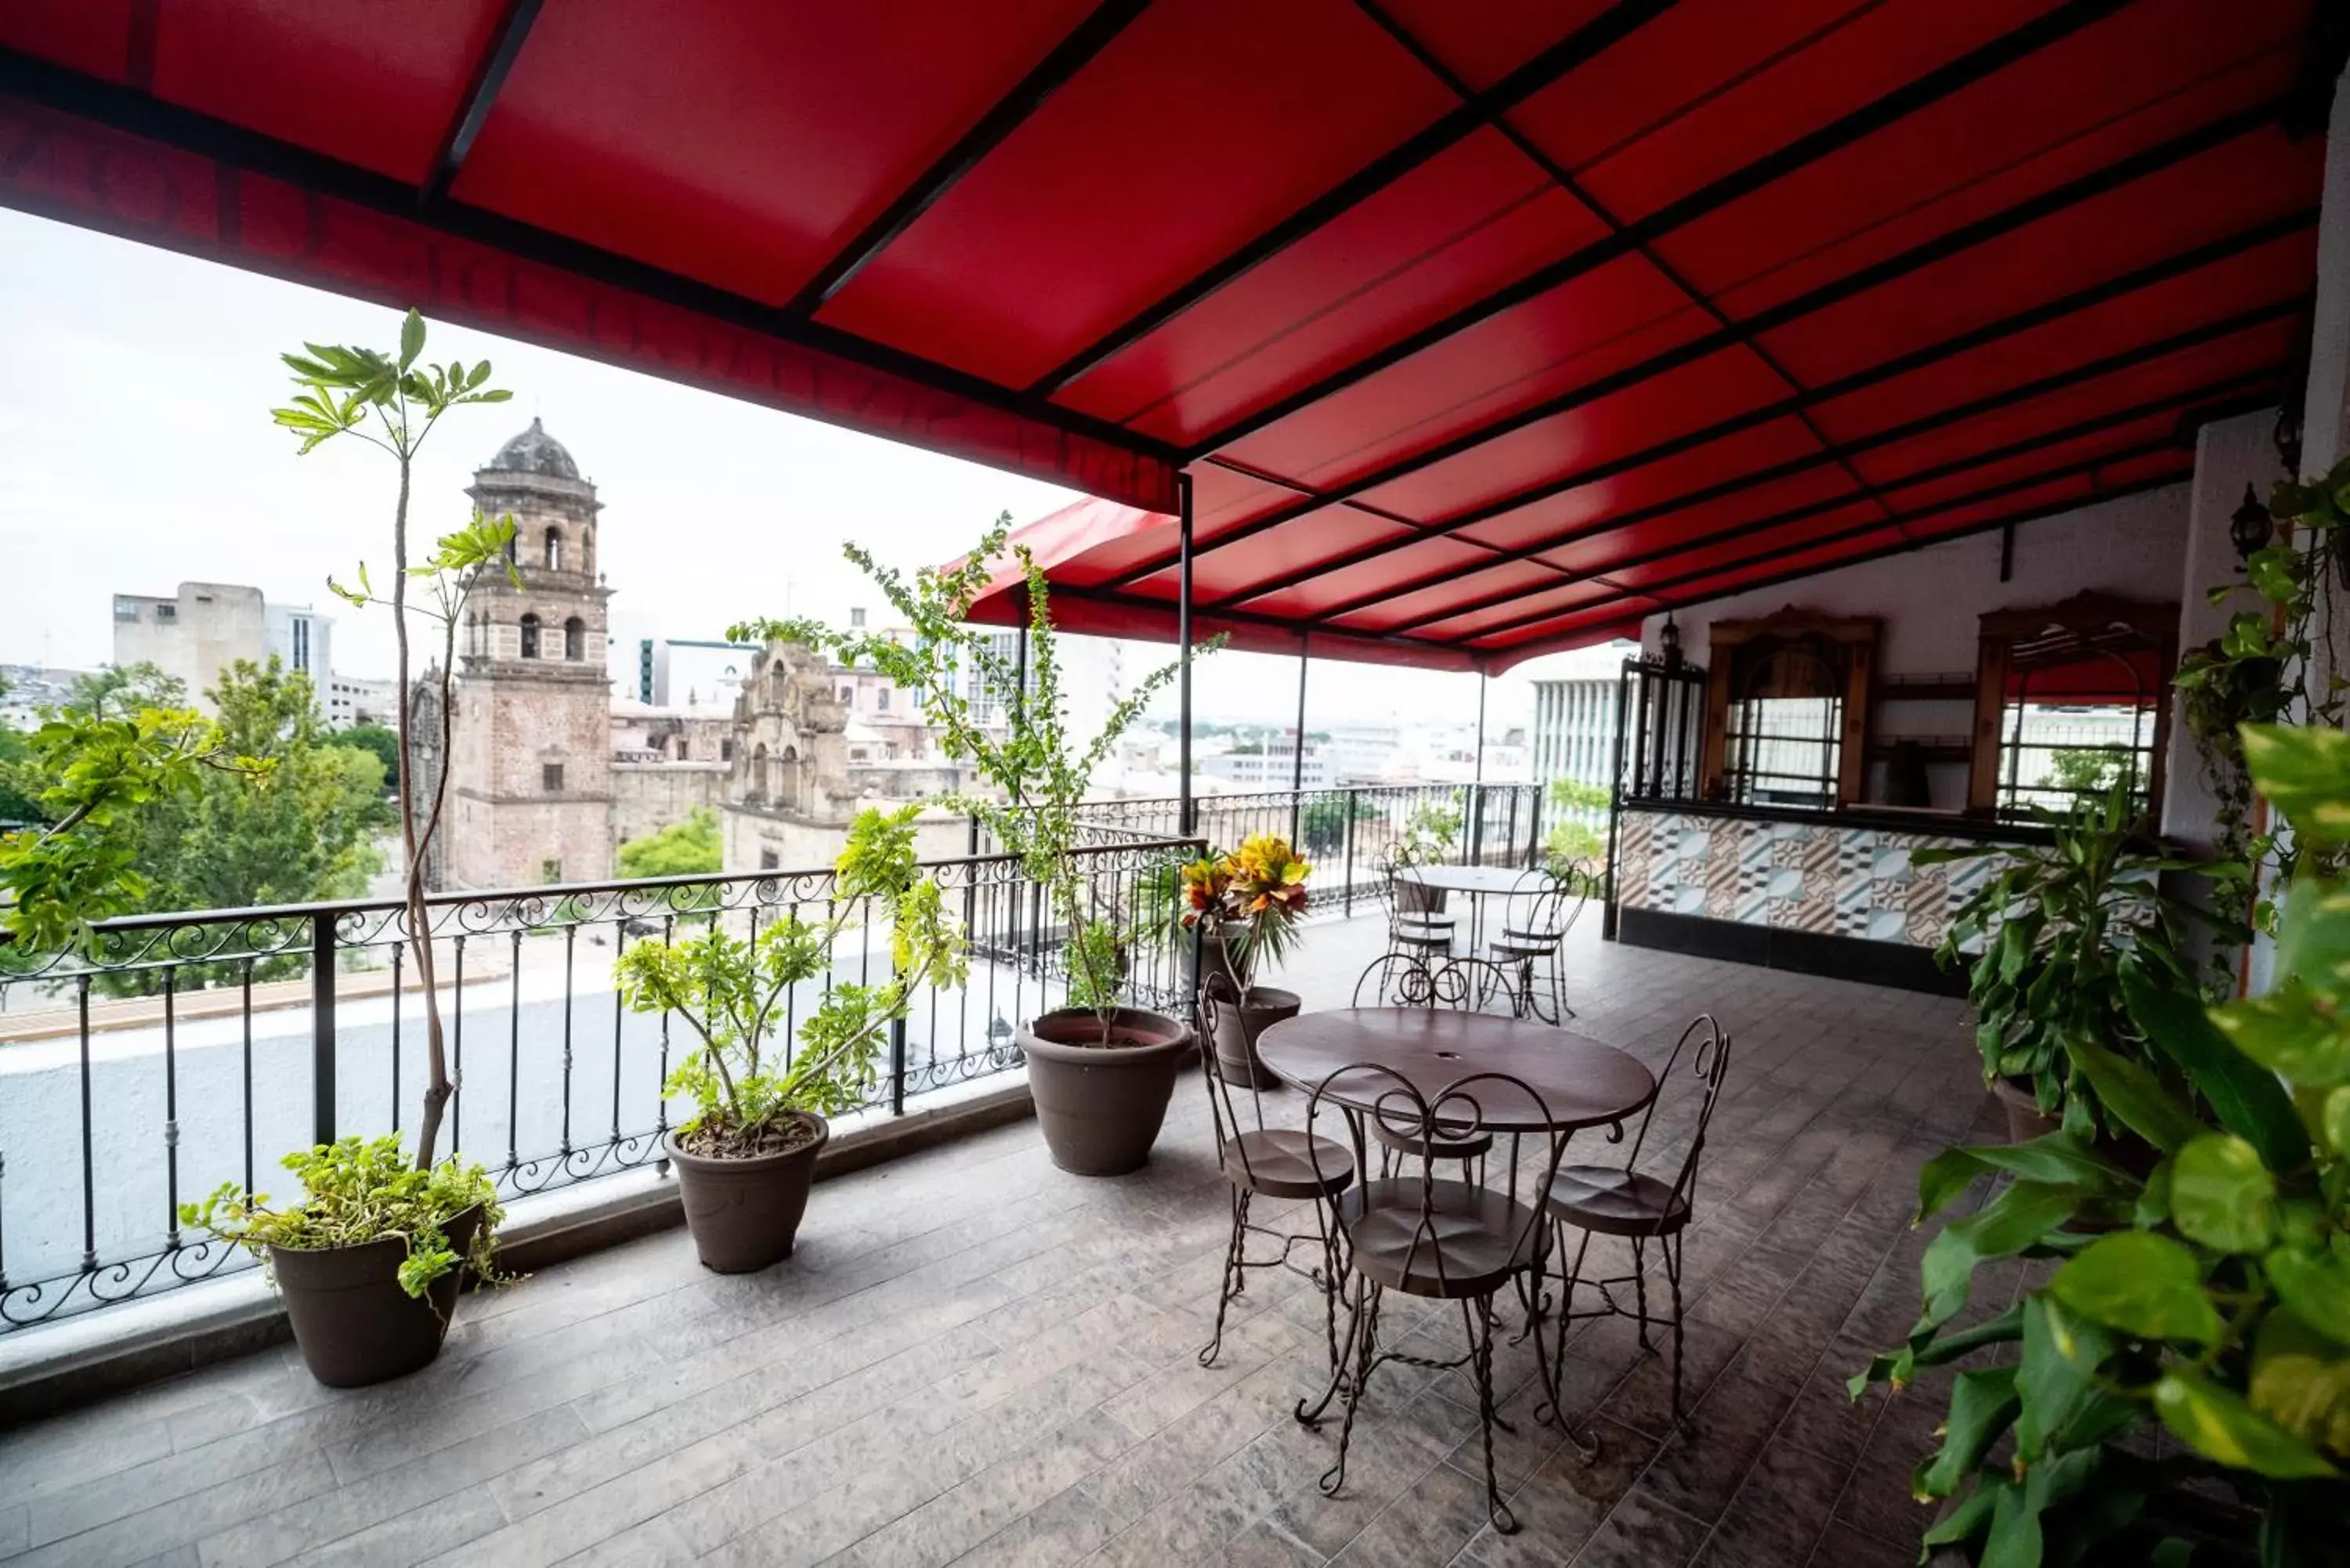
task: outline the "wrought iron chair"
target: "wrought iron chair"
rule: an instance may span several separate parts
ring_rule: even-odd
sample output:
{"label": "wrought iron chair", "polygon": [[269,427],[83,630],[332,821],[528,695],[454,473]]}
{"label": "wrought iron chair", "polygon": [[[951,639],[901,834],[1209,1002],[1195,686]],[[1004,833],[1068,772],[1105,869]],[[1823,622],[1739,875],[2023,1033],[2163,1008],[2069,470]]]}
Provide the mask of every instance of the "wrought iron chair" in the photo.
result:
{"label": "wrought iron chair", "polygon": [[[1548,1183],[1544,1208],[1557,1234],[1556,1256],[1565,1260],[1567,1231],[1581,1231],[1581,1241],[1561,1273],[1557,1343],[1545,1372],[1549,1410],[1557,1412],[1564,1368],[1564,1346],[1568,1323],[1583,1318],[1624,1314],[1638,1319],[1640,1349],[1654,1353],[1649,1329],[1669,1327],[1672,1334],[1671,1406],[1675,1426],[1687,1428],[1683,1395],[1682,1236],[1691,1217],[1694,1185],[1710,1121],[1720,1097],[1731,1051],[1731,1039],[1710,1014],[1701,1014],[1684,1030],[1659,1077],[1659,1092],[1651,1101],[1623,1167],[1580,1165],[1558,1168]],[[1693,1038],[1698,1042],[1693,1064],[1702,1093],[1686,1152],[1669,1182],[1635,1168],[1681,1056]],[[1595,1234],[1627,1238],[1634,1252],[1631,1274],[1588,1280],[1580,1277]],[[1648,1308],[1646,1248],[1653,1241],[1661,1252],[1671,1300],[1669,1317],[1652,1316]],[[1604,1304],[1586,1311],[1574,1308],[1577,1285],[1596,1287]],[[1627,1283],[1635,1290],[1635,1306],[1627,1313],[1614,1292]]]}
{"label": "wrought iron chair", "polygon": [[1432,968],[1435,960],[1451,956],[1458,917],[1444,908],[1445,891],[1428,887],[1404,875],[1417,867],[1417,861],[1406,845],[1395,842],[1382,850],[1380,859],[1388,917],[1388,953],[1411,955]]}
{"label": "wrought iron chair", "polygon": [[[1494,1469],[1493,1431],[1498,1423],[1492,1372],[1494,1297],[1540,1273],[1550,1237],[1539,1207],[1479,1180],[1437,1177],[1440,1156],[1423,1153],[1399,1174],[1358,1184],[1335,1200],[1347,1268],[1347,1326],[1326,1391],[1312,1406],[1301,1401],[1295,1415],[1305,1425],[1319,1425],[1334,1397],[1343,1405],[1337,1457],[1319,1482],[1324,1495],[1336,1496],[1344,1484],[1352,1431],[1362,1396],[1377,1368],[1388,1363],[1469,1371],[1476,1386],[1490,1521],[1500,1533],[1516,1533],[1519,1523],[1500,1492]],[[1426,1151],[1471,1135],[1492,1139],[1482,1102],[1504,1094],[1535,1107],[1536,1119],[1547,1124],[1550,1113],[1538,1093],[1521,1080],[1499,1074],[1469,1074],[1430,1100],[1392,1068],[1361,1063],[1333,1075],[1315,1089],[1306,1109],[1309,1137],[1320,1116],[1336,1111],[1345,1116],[1360,1168],[1366,1122]],[[1459,1303],[1468,1347],[1459,1358],[1438,1362],[1379,1346],[1382,1298],[1389,1292]],[[1556,1132],[1519,1135],[1544,1145],[1532,1189],[1539,1194],[1558,1168],[1567,1138]],[[1372,1085],[1378,1090],[1369,1110],[1355,1110],[1330,1097],[1331,1085],[1343,1078],[1357,1106]],[[1539,1318],[1534,1321],[1538,1365],[1544,1365]]]}
{"label": "wrought iron chair", "polygon": [[1488,943],[1484,957],[1512,974],[1511,992],[1518,1016],[1533,1016],[1558,1025],[1576,1014],[1565,999],[1563,947],[1587,899],[1590,887],[1573,873],[1562,877],[1537,867],[1521,875],[1503,904],[1498,934]]}
{"label": "wrought iron chair", "polygon": [[[1219,1166],[1231,1187],[1232,1227],[1224,1258],[1212,1337],[1198,1355],[1200,1366],[1211,1366],[1218,1356],[1231,1302],[1244,1292],[1247,1270],[1281,1266],[1295,1269],[1319,1285],[1325,1297],[1326,1335],[1333,1368],[1338,1364],[1335,1299],[1341,1270],[1335,1200],[1355,1182],[1361,1164],[1346,1145],[1297,1129],[1266,1127],[1259,1090],[1246,1075],[1236,1085],[1247,1106],[1243,1115],[1232,1074],[1212,1044],[1224,1012],[1237,1004],[1223,986],[1212,982],[1201,988],[1201,1005],[1211,1044],[1201,1052]],[[1258,1195],[1275,1199],[1312,1199],[1318,1231],[1313,1234],[1280,1231],[1250,1222],[1251,1205]],[[1299,1270],[1290,1255],[1298,1245],[1317,1242],[1322,1250],[1319,1268]],[[1278,1253],[1259,1260],[1247,1257],[1247,1240],[1252,1234],[1280,1242]]]}
{"label": "wrought iron chair", "polygon": [[[1482,959],[1448,959],[1432,966],[1408,954],[1388,953],[1377,960],[1358,977],[1352,1005],[1358,1007],[1380,1005],[1488,1012],[1497,1001],[1516,1016],[1514,992],[1508,972]],[[1432,1153],[1437,1159],[1482,1161],[1492,1149],[1492,1139],[1482,1132],[1471,1132],[1457,1137],[1439,1137]],[[1372,1135],[1380,1146],[1380,1176],[1387,1176],[1396,1155],[1417,1156],[1424,1152],[1419,1144],[1384,1126],[1373,1125]]]}

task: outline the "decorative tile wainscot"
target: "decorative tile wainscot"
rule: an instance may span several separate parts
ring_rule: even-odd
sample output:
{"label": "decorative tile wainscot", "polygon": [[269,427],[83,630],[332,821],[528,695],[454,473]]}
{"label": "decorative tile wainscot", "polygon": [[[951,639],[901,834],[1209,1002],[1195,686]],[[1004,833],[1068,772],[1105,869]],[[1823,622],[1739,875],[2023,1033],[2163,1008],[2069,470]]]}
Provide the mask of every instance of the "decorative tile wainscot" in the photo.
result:
{"label": "decorative tile wainscot", "polygon": [[1896,826],[1814,819],[1777,819],[1684,807],[1645,808],[1627,804],[1619,825],[1618,898],[1621,908],[1930,949],[1943,939],[1956,909],[1991,874],[1992,858],[1914,867],[1909,852],[1923,847],[1957,847],[1982,842],[1979,836],[1955,836]]}

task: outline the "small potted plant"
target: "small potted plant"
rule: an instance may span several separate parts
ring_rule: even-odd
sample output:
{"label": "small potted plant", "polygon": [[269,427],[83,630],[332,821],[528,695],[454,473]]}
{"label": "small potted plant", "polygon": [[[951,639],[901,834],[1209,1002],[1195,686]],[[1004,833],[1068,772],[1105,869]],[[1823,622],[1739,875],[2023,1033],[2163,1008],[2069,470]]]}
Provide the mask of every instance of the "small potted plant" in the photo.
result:
{"label": "small potted plant", "polygon": [[[1005,514],[964,560],[945,568],[921,568],[910,581],[852,545],[847,556],[870,576],[912,634],[901,639],[865,630],[837,631],[808,621],[754,620],[732,628],[733,640],[792,640],[833,650],[848,665],[873,668],[913,696],[951,756],[971,763],[993,794],[948,796],[949,808],[975,816],[1045,891],[1050,920],[1058,929],[1068,1004],[1034,1018],[1020,1036],[1039,1122],[1055,1164],[1076,1174],[1117,1176],[1147,1162],[1192,1035],[1184,1021],[1122,1003],[1124,943],[1114,893],[1094,885],[1081,853],[1081,809],[1093,770],[1180,667],[1172,662],[1150,673],[1112,710],[1100,732],[1082,745],[1067,730],[1046,577],[1024,547],[1015,553],[1025,583],[1029,661],[1024,672],[966,620],[1004,549],[1011,518]],[[968,693],[973,678],[1005,697],[1003,727],[993,731],[975,722]]]}
{"label": "small potted plant", "polygon": [[[633,1011],[675,1013],[701,1042],[672,1072],[664,1092],[691,1099],[695,1115],[668,1135],[665,1152],[677,1174],[687,1224],[703,1265],[720,1272],[755,1272],[791,1255],[832,1116],[860,1105],[877,1082],[877,1064],[891,1022],[902,1018],[917,985],[959,985],[963,973],[962,935],[944,914],[937,883],[918,872],[912,826],[919,805],[887,814],[868,809],[857,818],[838,862],[830,917],[819,924],[789,913],[746,939],[716,925],[681,944],[640,941],[615,961],[615,987]],[[885,912],[891,928],[891,973],[880,984],[834,982],[797,1028],[796,1051],[779,1060],[770,1046],[792,987],[828,976],[836,940],[849,925]]]}
{"label": "small potted plant", "polygon": [[1259,963],[1267,958],[1279,962],[1294,949],[1297,924],[1306,908],[1309,867],[1279,835],[1259,834],[1245,840],[1237,851],[1188,864],[1181,872],[1187,907],[1180,919],[1184,929],[1199,931],[1203,986],[1213,988],[1224,1006],[1218,1010],[1214,1045],[1227,1075],[1264,1088],[1278,1082],[1257,1056],[1256,1041],[1265,1026],[1296,1015],[1303,1003],[1295,992],[1253,983]]}
{"label": "small potted plant", "polygon": [[283,1299],[305,1364],[320,1383],[338,1387],[367,1386],[420,1369],[438,1355],[464,1270],[484,1282],[496,1282],[492,1259],[495,1228],[503,1217],[492,1180],[479,1165],[453,1158],[421,1168],[407,1156],[397,1135],[364,1140],[356,1137],[288,1154],[281,1163],[301,1183],[302,1201],[280,1210],[265,1193],[247,1194],[232,1181],[182,1210],[182,1220],[249,1251],[263,1261]]}

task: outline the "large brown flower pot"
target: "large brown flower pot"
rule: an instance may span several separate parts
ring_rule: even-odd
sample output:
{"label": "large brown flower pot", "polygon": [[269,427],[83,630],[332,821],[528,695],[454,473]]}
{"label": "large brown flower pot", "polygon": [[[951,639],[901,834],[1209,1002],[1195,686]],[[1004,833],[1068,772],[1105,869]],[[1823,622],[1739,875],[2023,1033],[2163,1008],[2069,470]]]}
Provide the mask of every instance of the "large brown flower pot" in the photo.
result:
{"label": "large brown flower pot", "polygon": [[[462,1267],[430,1283],[423,1297],[411,1297],[400,1285],[397,1274],[410,1250],[405,1238],[389,1237],[356,1246],[313,1250],[270,1247],[268,1259],[303,1358],[313,1377],[331,1387],[355,1387],[376,1384],[419,1370],[437,1358],[460,1290]],[[462,1258],[469,1251],[484,1215],[478,1204],[442,1223],[452,1249]]]}
{"label": "large brown flower pot", "polygon": [[1103,1044],[1101,1021],[1090,1009],[1067,1008],[1039,1015],[1020,1036],[1037,1117],[1055,1165],[1075,1174],[1109,1176],[1129,1173],[1146,1164],[1172,1093],[1176,1074],[1193,1039],[1190,1028],[1178,1020],[1141,1009],[1118,1008],[1110,1015],[1109,1044]]}
{"label": "large brown flower pot", "polygon": [[[1272,987],[1251,986],[1236,1003],[1226,999],[1215,1010],[1214,1045],[1221,1069],[1228,1081],[1261,1089],[1278,1085],[1281,1081],[1266,1068],[1257,1052],[1257,1041],[1263,1029],[1275,1023],[1297,1016],[1303,1002],[1297,993]],[[1231,990],[1227,982],[1222,993],[1228,998]]]}
{"label": "large brown flower pot", "polygon": [[2061,1120],[2040,1111],[2030,1085],[2004,1077],[1991,1081],[1991,1089],[2004,1111],[2007,1121],[2009,1143],[2022,1143],[2055,1133],[2061,1129]]}
{"label": "large brown flower pot", "polygon": [[673,1132],[665,1139],[665,1152],[675,1171],[687,1225],[702,1264],[716,1272],[737,1273],[762,1270],[790,1256],[806,1210],[818,1158],[829,1138],[829,1126],[822,1116],[804,1112],[794,1114],[816,1133],[811,1142],[786,1151],[747,1158],[712,1158],[681,1149]]}

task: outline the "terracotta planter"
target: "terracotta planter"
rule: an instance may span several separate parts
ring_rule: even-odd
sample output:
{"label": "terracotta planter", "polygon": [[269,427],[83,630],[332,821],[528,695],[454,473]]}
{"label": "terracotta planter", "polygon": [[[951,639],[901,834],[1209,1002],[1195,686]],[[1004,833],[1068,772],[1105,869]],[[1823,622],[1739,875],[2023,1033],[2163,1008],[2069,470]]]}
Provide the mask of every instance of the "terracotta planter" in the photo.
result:
{"label": "terracotta planter", "polygon": [[1229,1081],[1259,1088],[1274,1087],[1282,1081],[1265,1068],[1257,1053],[1256,1043],[1264,1027],[1297,1015],[1302,1007],[1302,999],[1295,992],[1270,987],[1251,986],[1237,1002],[1227,1001],[1217,1008],[1213,1044],[1222,1070]]}
{"label": "terracotta planter", "polygon": [[1055,1165],[1075,1174],[1111,1176],[1130,1173],[1147,1162],[1172,1093],[1176,1074],[1192,1042],[1191,1030],[1175,1019],[1143,1010],[1118,1007],[1111,1013],[1110,1044],[1101,1044],[1101,1023],[1090,1009],[1062,1009],[1038,1016],[1020,1036],[1039,1123]]}
{"label": "terracotta planter", "polygon": [[2029,1086],[2003,1077],[1991,1081],[1991,1091],[2002,1106],[2007,1117],[2009,1143],[2021,1143],[2055,1133],[2061,1129],[2061,1119],[2043,1113],[2038,1109],[2034,1095]]}
{"label": "terracotta planter", "polygon": [[[305,1364],[318,1382],[333,1387],[356,1387],[383,1382],[421,1369],[437,1358],[459,1293],[462,1267],[430,1284],[421,1298],[409,1296],[398,1282],[398,1272],[409,1251],[405,1238],[392,1237],[356,1246],[315,1250],[270,1248],[270,1263]],[[442,1229],[461,1258],[469,1251],[483,1219],[478,1204],[444,1222]]]}
{"label": "terracotta planter", "polygon": [[790,1256],[806,1206],[817,1160],[829,1137],[828,1123],[820,1116],[802,1111],[795,1117],[815,1129],[814,1141],[785,1152],[743,1158],[712,1158],[691,1153],[679,1147],[674,1132],[665,1139],[665,1152],[676,1173],[687,1225],[702,1265],[720,1273],[757,1272]]}

